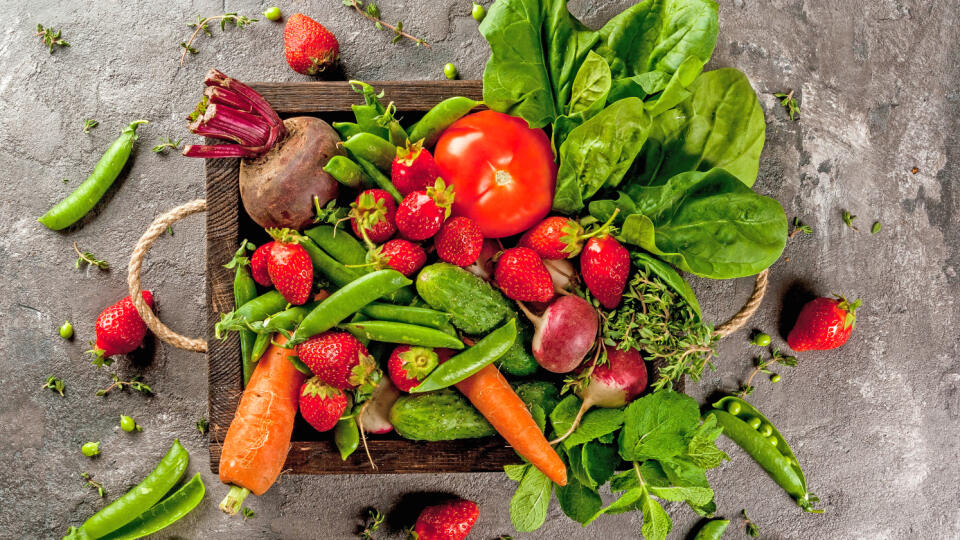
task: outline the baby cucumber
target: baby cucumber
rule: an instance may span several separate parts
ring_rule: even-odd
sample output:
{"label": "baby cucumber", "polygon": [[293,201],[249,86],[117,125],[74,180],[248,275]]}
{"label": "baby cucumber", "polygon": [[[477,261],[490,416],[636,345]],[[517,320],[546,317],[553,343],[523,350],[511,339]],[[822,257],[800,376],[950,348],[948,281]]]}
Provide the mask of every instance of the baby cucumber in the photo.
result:
{"label": "baby cucumber", "polygon": [[416,282],[416,289],[420,296],[434,309],[452,314],[452,324],[465,333],[472,335],[482,335],[497,327],[506,318],[515,312],[504,296],[478,277],[459,267],[445,263],[436,263],[421,270]]}

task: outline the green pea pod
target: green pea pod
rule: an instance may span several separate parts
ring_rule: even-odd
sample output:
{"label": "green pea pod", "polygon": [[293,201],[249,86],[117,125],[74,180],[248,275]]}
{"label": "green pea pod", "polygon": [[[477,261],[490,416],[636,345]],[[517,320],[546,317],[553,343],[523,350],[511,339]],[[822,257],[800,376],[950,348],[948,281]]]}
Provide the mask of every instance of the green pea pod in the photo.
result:
{"label": "green pea pod", "polygon": [[345,285],[324,300],[305,317],[296,330],[291,341],[294,344],[302,342],[311,337],[332,328],[354,313],[381,297],[411,283],[411,281],[395,270],[389,269],[383,269],[364,275]]}
{"label": "green pea pod", "polygon": [[343,146],[353,157],[358,158],[371,162],[379,169],[383,171],[390,171],[396,154],[396,146],[385,139],[367,132],[357,134],[352,136],[342,143]]}
{"label": "green pea pod", "polygon": [[373,184],[372,180],[366,174],[357,164],[345,156],[334,155],[322,169],[329,174],[340,183],[348,187],[355,189],[360,189]]}
{"label": "green pea pod", "polygon": [[351,122],[335,122],[331,125],[340,135],[341,139],[345,140],[364,131],[355,123]]}
{"label": "green pea pod", "polygon": [[287,356],[288,360],[292,363],[294,367],[308,378],[313,376],[313,374],[309,367],[301,360],[296,356]]}
{"label": "green pea pod", "polygon": [[425,147],[431,147],[435,144],[441,133],[457,120],[464,116],[472,109],[482,103],[464,97],[457,96],[441,101],[425,114],[422,119],[409,129],[409,140],[414,142],[422,140]]}
{"label": "green pea pod", "polygon": [[720,540],[729,524],[729,520],[719,519],[715,519],[710,521],[709,521],[702,526],[692,540]]}
{"label": "green pea pod", "polygon": [[229,314],[224,314],[219,322],[215,326],[215,337],[224,338],[226,332],[246,329],[248,324],[263,320],[285,308],[287,303],[283,296],[277,290],[272,290],[257,297],[247,302]]}
{"label": "green pea pod", "polygon": [[343,228],[338,228],[328,225],[321,225],[304,231],[305,235],[315,242],[318,246],[340,263],[346,265],[362,265],[366,263],[367,250],[356,238]]}
{"label": "green pea pod", "polygon": [[347,327],[351,323],[369,320],[370,319],[361,312],[357,312],[351,317],[350,322],[345,325],[342,325],[343,329],[350,333],[360,341],[365,347],[369,347],[370,341],[370,337],[364,333],[361,329]]}
{"label": "green pea pod", "polygon": [[493,331],[470,348],[451,358],[436,368],[417,386],[411,389],[410,393],[417,393],[433,391],[451,386],[473,375],[505,354],[513,344],[517,334],[516,319],[510,319],[506,324]]}
{"label": "green pea pod", "polygon": [[390,179],[382,173],[374,163],[354,154],[354,159],[373,180],[375,185],[379,188],[384,190],[391,194],[398,204],[403,198]]}
{"label": "green pea pod", "polygon": [[392,321],[372,320],[370,321],[353,322],[341,325],[344,329],[358,337],[362,337],[371,341],[404,344],[426,347],[441,347],[461,350],[465,345],[457,338],[437,329]]}
{"label": "green pea pod", "polygon": [[81,537],[100,538],[128,524],[156,504],[183,476],[189,461],[189,455],[177,439],[170,449],[150,474],[135,487],[86,520],[79,529]]}
{"label": "green pea pod", "polygon": [[[725,435],[735,442],[760,464],[775,481],[796,500],[798,505],[805,511],[822,514],[823,510],[813,508],[813,503],[819,502],[819,498],[807,490],[804,474],[795,456],[786,441],[775,427],[749,402],[734,396],[727,396],[713,404],[714,409],[707,414],[714,414]],[[747,423],[752,418],[760,419],[761,423],[759,427],[769,426],[771,433],[770,437],[765,437]],[[734,404],[733,410],[737,411],[736,416],[727,411]],[[771,442],[772,437],[776,444]]]}
{"label": "green pea pod", "polygon": [[361,131],[367,133],[386,139],[388,138],[389,134],[388,130],[377,122],[377,119],[382,113],[376,105],[351,105],[355,117],[357,125]]}
{"label": "green pea pod", "polygon": [[343,264],[333,258],[320,248],[310,238],[306,238],[300,241],[300,245],[304,247],[311,259],[314,269],[321,274],[327,277],[332,284],[338,288],[346,285],[364,274],[360,269],[348,268]]}
{"label": "green pea pod", "polygon": [[254,364],[258,362],[269,347],[272,340],[272,335],[268,333],[257,334],[251,351],[251,360]]}
{"label": "green pea pod", "polygon": [[[363,312],[373,319],[400,322],[444,330],[453,327],[450,323],[451,315],[447,313],[427,308],[404,306],[385,303],[372,303],[363,308]],[[455,329],[452,335],[456,336]]]}
{"label": "green pea pod", "polygon": [[294,306],[266,318],[261,324],[255,340],[251,355],[252,362],[257,363],[262,356],[269,347],[276,332],[292,332],[296,327],[309,312],[314,307],[320,302],[312,302],[301,306]]}
{"label": "green pea pod", "polygon": [[61,230],[77,222],[96,205],[121,173],[131,154],[134,143],[137,139],[136,129],[139,125],[149,123],[144,120],[137,120],[128,125],[106,151],[86,180],[75,189],[72,193],[48,210],[38,221],[53,230]]}
{"label": "green pea pod", "polygon": [[355,418],[346,418],[338,421],[333,430],[334,441],[340,453],[342,460],[346,460],[358,447],[360,442],[359,429]]}
{"label": "green pea pod", "polygon": [[104,537],[103,540],[134,540],[154,533],[172,524],[188,514],[203,500],[205,489],[200,473],[197,473],[192,479],[167,498],[157,504],[123,527]]}
{"label": "green pea pod", "polygon": [[[257,287],[250,271],[250,261],[246,254],[247,250],[251,250],[255,247],[250,245],[247,240],[243,240],[233,259],[224,266],[228,268],[235,268],[234,288],[235,308],[239,308],[257,296]],[[238,330],[241,348],[243,381],[244,387],[252,375],[255,365],[252,355],[256,337],[255,333],[248,329],[242,328]]]}

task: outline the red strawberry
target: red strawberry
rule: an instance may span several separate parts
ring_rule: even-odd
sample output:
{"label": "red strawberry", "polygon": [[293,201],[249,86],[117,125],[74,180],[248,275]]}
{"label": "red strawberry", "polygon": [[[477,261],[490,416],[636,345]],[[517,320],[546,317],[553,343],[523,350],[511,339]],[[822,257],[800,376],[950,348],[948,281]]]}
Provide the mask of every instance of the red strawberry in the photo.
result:
{"label": "red strawberry", "polygon": [[423,140],[412,143],[408,142],[405,148],[398,147],[396,155],[392,165],[392,182],[401,194],[405,196],[414,191],[424,190],[433,185],[440,174],[433,157],[423,146]]}
{"label": "red strawberry", "polygon": [[301,237],[294,231],[290,229],[268,229],[268,233],[276,240],[270,251],[270,255],[267,265],[268,274],[275,287],[290,304],[301,305],[309,300],[313,284],[313,268],[311,259],[305,248],[299,244]]}
{"label": "red strawberry", "polygon": [[293,70],[301,74],[314,75],[324,70],[335,62],[339,55],[339,44],[335,36],[321,24],[302,14],[296,13],[289,17],[286,23],[284,31],[284,45],[287,62]]}
{"label": "red strawberry", "polygon": [[459,499],[428,507],[423,510],[418,518],[414,529],[414,533],[417,540],[464,540],[475,523],[479,515],[479,510],[476,502]]}
{"label": "red strawberry", "polygon": [[479,227],[474,220],[466,217],[454,217],[444,222],[435,239],[435,246],[440,259],[455,265],[463,267],[473,264],[479,258],[483,245],[483,237]]}
{"label": "red strawberry", "polygon": [[553,298],[554,294],[552,279],[548,270],[536,252],[531,249],[523,247],[515,247],[504,251],[498,259],[494,275],[496,283],[504,294],[514,300],[536,302],[547,302]]}
{"label": "red strawberry", "polygon": [[366,348],[358,339],[346,332],[328,331],[297,345],[297,355],[322,382],[340,389],[352,389],[362,386],[372,389],[380,378],[375,361]]}
{"label": "red strawberry", "polygon": [[363,238],[363,232],[372,243],[381,243],[389,239],[396,232],[395,219],[397,208],[395,201],[389,193],[380,189],[370,189],[360,193],[355,201],[351,205],[350,217],[353,230],[357,237]]}
{"label": "red strawberry", "polygon": [[269,275],[267,266],[270,256],[270,252],[275,242],[271,241],[262,245],[255,250],[251,258],[251,270],[252,276],[256,282],[262,286],[272,286],[272,282]]}
{"label": "red strawberry", "polygon": [[795,351],[818,350],[829,350],[837,348],[846,343],[851,334],[856,322],[856,311],[861,305],[861,299],[849,302],[842,295],[835,298],[818,297],[804,305],[793,328],[787,337],[788,345]]}
{"label": "red strawberry", "polygon": [[[95,324],[96,340],[94,347],[88,352],[93,355],[93,363],[98,366],[113,364],[111,356],[129,353],[140,347],[148,329],[133,304],[131,298],[128,296],[118,302],[106,308],[98,317]],[[149,290],[143,290],[142,296],[147,305],[153,307],[153,295]]]}
{"label": "red strawberry", "polygon": [[299,400],[299,410],[304,419],[318,431],[322,432],[330,430],[336,425],[348,406],[348,400],[346,394],[341,390],[322,383],[315,375],[301,385]]}
{"label": "red strawberry", "polygon": [[387,266],[394,269],[408,277],[416,272],[425,264],[427,256],[421,245],[399,238],[388,241],[380,247],[376,256]]}
{"label": "red strawberry", "polygon": [[584,282],[594,297],[607,309],[614,309],[620,302],[630,271],[630,254],[609,232],[588,240],[581,254],[580,261],[581,272]]}
{"label": "red strawberry", "polygon": [[400,345],[394,349],[388,360],[388,370],[390,378],[394,385],[403,392],[409,392],[411,388],[417,386],[438,364],[438,354],[429,348],[406,345]]}
{"label": "red strawberry", "polygon": [[424,240],[436,234],[444,220],[450,215],[450,208],[454,199],[453,186],[447,187],[441,178],[437,178],[434,186],[424,191],[415,191],[409,194],[401,201],[396,214],[396,225],[401,235],[410,240]]}
{"label": "red strawberry", "polygon": [[518,245],[532,249],[545,259],[562,259],[575,257],[582,249],[584,241],[584,229],[576,220],[560,216],[550,216],[524,234],[519,241]]}

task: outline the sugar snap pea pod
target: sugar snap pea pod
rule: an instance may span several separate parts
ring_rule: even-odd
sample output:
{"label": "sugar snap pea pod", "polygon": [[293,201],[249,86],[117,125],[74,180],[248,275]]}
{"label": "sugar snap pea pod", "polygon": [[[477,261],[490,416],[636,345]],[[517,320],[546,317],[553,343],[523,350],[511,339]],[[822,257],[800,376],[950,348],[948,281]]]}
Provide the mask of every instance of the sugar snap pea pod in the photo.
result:
{"label": "sugar snap pea pod", "polygon": [[372,163],[381,170],[388,171],[392,168],[392,163],[396,155],[396,146],[385,139],[373,134],[364,132],[352,136],[342,143],[343,146],[353,157],[363,159]]}
{"label": "sugar snap pea pod", "polygon": [[310,238],[305,238],[300,241],[300,245],[304,247],[311,259],[315,270],[329,279],[331,283],[337,287],[342,287],[346,285],[359,277],[364,273],[360,269],[348,268],[343,264],[333,258],[324,251]]}
{"label": "sugar snap pea pod", "polygon": [[305,317],[296,330],[291,341],[295,343],[299,343],[315,335],[334,327],[348,317],[370,303],[385,295],[411,283],[411,281],[395,270],[389,269],[383,269],[364,275],[345,285],[324,300]]}
{"label": "sugar snap pea pod", "polygon": [[[223,266],[229,269],[235,269],[234,289],[235,307],[239,308],[257,296],[257,287],[250,270],[250,260],[246,255],[247,251],[255,248],[244,239],[232,260]],[[238,332],[240,341],[243,379],[244,386],[247,384],[255,366],[255,362],[252,358],[252,353],[256,336],[250,329],[240,328]]]}
{"label": "sugar snap pea pod", "polygon": [[719,519],[715,519],[709,521],[702,526],[692,540],[720,540],[729,524],[729,520]]}
{"label": "sugar snap pea pod", "polygon": [[355,189],[361,189],[374,183],[357,164],[345,156],[334,155],[322,169],[332,176],[340,183],[348,187]]}
{"label": "sugar snap pea pod", "polygon": [[340,135],[341,139],[345,140],[356,134],[364,132],[356,123],[350,122],[335,122],[331,125]]}
{"label": "sugar snap pea pod", "polygon": [[390,179],[380,171],[376,165],[372,162],[359,156],[353,155],[354,159],[361,167],[373,180],[376,186],[386,191],[399,203],[403,198]]}
{"label": "sugar snap pea pod", "polygon": [[365,321],[353,322],[341,325],[344,329],[358,337],[363,337],[371,341],[404,344],[426,347],[441,347],[455,349],[462,349],[464,345],[458,338],[437,329],[421,326],[392,321],[371,320]]}
{"label": "sugar snap pea pod", "polygon": [[373,134],[386,140],[389,136],[388,129],[377,122],[378,117],[383,113],[374,105],[351,105],[355,117],[357,125],[362,132]]}
{"label": "sugar snap pea pod", "polygon": [[164,500],[157,504],[123,527],[104,537],[103,540],[134,540],[154,533],[172,524],[188,514],[202,501],[205,493],[205,488],[199,472],[193,478]]}
{"label": "sugar snap pea pod", "polygon": [[271,290],[247,302],[230,313],[221,315],[221,320],[215,324],[215,337],[224,338],[225,332],[232,330],[238,330],[247,328],[247,324],[261,321],[285,308],[287,303],[283,296],[277,290]]}
{"label": "sugar snap pea pod", "polygon": [[72,193],[48,210],[38,221],[53,230],[61,230],[77,222],[96,205],[120,174],[128,160],[137,137],[136,130],[139,125],[149,123],[144,120],[137,120],[128,125],[106,151],[86,180],[77,187]]}
{"label": "sugar snap pea pod", "polygon": [[358,448],[360,440],[359,429],[355,418],[346,418],[338,421],[333,430],[334,441],[340,453],[341,457],[344,461]]}
{"label": "sugar snap pea pod", "polygon": [[122,527],[135,519],[157,503],[183,476],[189,461],[189,455],[177,439],[173,445],[151,473],[135,487],[86,520],[77,531],[79,538],[100,538]]}
{"label": "sugar snap pea pod", "polygon": [[445,362],[432,371],[419,385],[411,389],[410,393],[417,393],[437,390],[451,386],[471,376],[498,359],[509,350],[516,338],[517,333],[516,320],[511,318],[507,323],[493,331],[469,348]]}
{"label": "sugar snap pea pod", "polygon": [[[343,329],[350,333],[360,341],[364,346],[369,347],[370,341],[370,337],[361,329],[353,327],[348,327],[349,322],[347,325],[342,325]],[[361,312],[357,312],[350,318],[350,323],[354,323],[369,320],[369,318]]]}
{"label": "sugar snap pea pod", "polygon": [[[760,464],[775,481],[796,500],[798,505],[805,511],[815,513],[822,513],[823,509],[813,509],[813,503],[819,502],[819,498],[808,491],[803,472],[795,456],[786,441],[767,419],[751,403],[734,396],[726,396],[713,404],[714,409],[707,414],[714,414],[725,435],[735,442]],[[758,429],[753,428],[748,422],[755,418],[760,420],[760,430],[767,426],[772,434],[767,437],[763,436]],[[731,415],[730,410],[738,412]]]}
{"label": "sugar snap pea pod", "polygon": [[313,307],[319,304],[319,302],[313,302],[300,306],[294,306],[268,317],[260,324],[251,355],[251,359],[254,363],[258,362],[269,346],[276,332],[292,332]]}
{"label": "sugar snap pea pod", "polygon": [[[406,306],[375,302],[364,307],[362,311],[372,319],[401,322],[443,330],[453,326],[450,324],[451,314],[427,308]],[[455,329],[452,335],[456,336]]]}
{"label": "sugar snap pea pod", "polygon": [[414,142],[422,140],[425,147],[432,147],[436,142],[442,132],[457,120],[465,115],[472,109],[482,103],[464,97],[457,96],[441,101],[425,114],[422,119],[409,129],[409,140]]}
{"label": "sugar snap pea pod", "polygon": [[366,263],[367,250],[358,240],[343,228],[338,228],[328,225],[321,225],[304,231],[304,234],[316,243],[322,249],[336,260],[345,265],[362,265]]}

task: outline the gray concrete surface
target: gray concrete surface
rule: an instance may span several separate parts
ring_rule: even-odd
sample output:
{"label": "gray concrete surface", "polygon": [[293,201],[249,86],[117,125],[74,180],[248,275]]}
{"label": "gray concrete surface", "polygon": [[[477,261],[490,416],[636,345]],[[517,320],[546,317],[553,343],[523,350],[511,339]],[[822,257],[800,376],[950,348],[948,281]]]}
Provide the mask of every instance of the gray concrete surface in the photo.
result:
{"label": "gray concrete surface", "polygon": [[[177,44],[189,33],[184,24],[198,13],[258,13],[269,3],[251,0],[185,2],[4,0],[0,55],[0,167],[5,181],[0,197],[0,414],[0,538],[54,538],[104,504],[78,477],[86,470],[115,498],[147,472],[176,436],[192,453],[191,471],[202,472],[210,494],[200,508],[160,536],[182,538],[350,538],[365,506],[390,510],[427,492],[450,492],[481,502],[481,517],[471,538],[492,538],[512,532],[506,504],[514,486],[502,474],[308,477],[287,476],[265,496],[248,501],[257,516],[249,520],[227,519],[215,507],[225,490],[209,470],[205,442],[193,426],[207,411],[205,358],[157,343],[109,369],[96,370],[83,355],[98,311],[125,295],[126,258],[139,235],[156,213],[203,195],[202,162],[150,153],[159,136],[185,137],[183,117],[200,96],[202,74],[213,65],[242,80],[307,81],[287,68],[282,55],[282,25],[265,21],[198,41],[199,52],[179,68]],[[712,66],[735,66],[750,76],[765,108],[769,129],[757,188],[814,227],[814,234],[796,238],[773,269],[770,293],[752,326],[774,332],[782,323],[781,310],[804,292],[842,292],[865,300],[853,339],[840,351],[804,354],[778,386],[762,380],[754,399],[792,442],[812,489],[824,499],[826,515],[804,515],[748,457],[726,442],[733,460],[710,474],[722,516],[734,516],[729,538],[744,537],[737,515],[745,507],[766,538],[954,539],[960,537],[960,394],[958,276],[960,257],[958,182],[960,175],[960,47],[956,27],[960,11],[954,0],[722,0],[720,37]],[[488,52],[464,0],[382,0],[383,14],[432,42],[433,50],[395,44],[337,1],[278,1],[287,14],[301,10],[327,25],[340,38],[344,74],[369,80],[440,78],[443,63],[454,61],[465,78],[479,78]],[[163,319],[179,331],[194,335],[204,326],[203,219],[195,216],[176,226],[174,236],[162,238],[145,265],[145,283],[155,291]],[[121,127],[136,117],[149,119],[130,172],[82,227],[59,235],[43,229],[34,219],[81,181]],[[640,536],[640,514],[607,517],[585,530],[566,519],[554,503],[546,526],[525,538],[626,538]],[[722,344],[718,370],[690,389],[701,401],[717,390],[734,388],[750,370],[752,350],[743,331]],[[750,293],[750,280],[694,283],[709,318],[720,322]],[[125,378],[140,373],[156,392],[154,397],[118,392],[95,398],[115,371]],[[631,1],[571,1],[572,10],[597,26]],[[72,46],[49,55],[32,34],[37,22],[61,28]],[[74,269],[73,241],[113,263],[109,272]],[[799,122],[790,122],[770,93],[793,88],[804,111]],[[687,508],[672,504],[673,538],[685,538],[697,519]],[[65,399],[39,387],[50,373],[68,382]],[[132,436],[118,430],[120,413],[133,415],[145,430]],[[93,461],[79,455],[79,444],[101,439],[103,455]],[[73,320],[78,336],[68,343],[55,336],[64,318]],[[842,225],[842,208],[858,215],[859,234]],[[80,133],[85,116],[101,123],[88,135]],[[867,232],[875,219],[884,223],[880,235]],[[400,538],[400,520],[384,536]]]}

